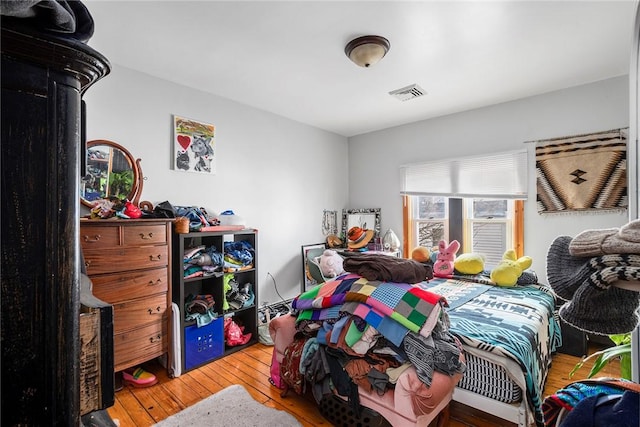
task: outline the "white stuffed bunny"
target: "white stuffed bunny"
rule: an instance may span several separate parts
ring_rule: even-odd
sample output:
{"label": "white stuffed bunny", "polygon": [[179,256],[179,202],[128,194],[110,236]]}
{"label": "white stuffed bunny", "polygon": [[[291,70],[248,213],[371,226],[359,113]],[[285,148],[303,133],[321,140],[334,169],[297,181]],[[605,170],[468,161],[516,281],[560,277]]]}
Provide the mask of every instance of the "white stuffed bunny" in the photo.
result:
{"label": "white stuffed bunny", "polygon": [[322,275],[326,278],[332,278],[336,277],[344,272],[343,263],[343,259],[335,250],[327,249],[323,253],[319,258],[318,262]]}

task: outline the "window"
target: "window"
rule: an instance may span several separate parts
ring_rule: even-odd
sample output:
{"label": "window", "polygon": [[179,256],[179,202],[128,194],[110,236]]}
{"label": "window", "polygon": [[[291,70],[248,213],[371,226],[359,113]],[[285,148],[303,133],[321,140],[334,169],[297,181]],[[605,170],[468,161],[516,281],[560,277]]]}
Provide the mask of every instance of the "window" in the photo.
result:
{"label": "window", "polygon": [[461,158],[432,161],[401,166],[402,186],[401,193],[404,197],[404,250],[408,255],[417,246],[436,248],[440,240],[457,240],[462,244],[459,253],[477,252],[485,255],[485,267],[490,268],[498,263],[507,249],[514,249],[519,257],[523,255],[523,202],[527,197],[527,150]]}
{"label": "window", "polygon": [[443,239],[448,241],[448,200],[444,197],[414,197],[413,208],[413,233],[415,242],[420,242],[418,245],[430,248],[437,247],[439,241]]}
{"label": "window", "polygon": [[502,258],[505,251],[514,248],[513,235],[513,212],[514,204],[513,200],[471,199],[464,199],[463,203],[465,207],[464,225],[465,231],[464,235],[463,252],[472,252],[484,254],[485,258],[485,266],[494,267]]}
{"label": "window", "polygon": [[515,249],[520,255],[523,249],[522,232],[518,232],[523,228],[522,201],[506,199],[492,199],[452,198],[436,196],[406,196],[405,225],[406,244],[405,253],[410,254],[412,249],[418,246],[422,246],[437,250],[438,242],[443,239],[447,241],[458,240],[462,245],[458,253],[482,253],[485,257],[485,268],[490,269],[498,263],[507,249]]}

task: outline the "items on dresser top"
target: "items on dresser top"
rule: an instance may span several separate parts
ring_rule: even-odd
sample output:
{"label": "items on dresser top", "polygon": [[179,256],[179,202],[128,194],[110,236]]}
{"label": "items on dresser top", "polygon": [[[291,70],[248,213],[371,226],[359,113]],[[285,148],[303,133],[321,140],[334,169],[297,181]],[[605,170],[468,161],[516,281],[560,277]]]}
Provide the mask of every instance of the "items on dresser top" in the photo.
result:
{"label": "items on dresser top", "polygon": [[96,297],[112,305],[114,309],[113,331],[114,335],[114,369],[117,373],[169,352],[169,325],[171,297],[170,279],[171,275],[171,220],[163,219],[93,220],[81,219],[80,224],[81,244],[85,260],[86,271],[93,283],[93,292]]}

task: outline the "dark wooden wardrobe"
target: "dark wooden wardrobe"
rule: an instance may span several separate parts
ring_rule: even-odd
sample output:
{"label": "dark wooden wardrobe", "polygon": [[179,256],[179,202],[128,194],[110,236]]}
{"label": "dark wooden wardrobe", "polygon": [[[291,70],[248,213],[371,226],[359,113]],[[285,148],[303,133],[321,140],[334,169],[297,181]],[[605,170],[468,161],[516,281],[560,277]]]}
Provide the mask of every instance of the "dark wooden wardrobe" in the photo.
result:
{"label": "dark wooden wardrobe", "polygon": [[[1,331],[2,425],[61,426],[78,426],[81,422],[81,395],[92,391],[80,385],[81,379],[98,390],[93,404],[108,406],[113,403],[113,379],[108,376],[109,355],[85,361],[85,375],[81,375],[81,353],[94,353],[100,344],[109,345],[108,331],[94,334],[82,346],[80,335],[81,311],[92,311],[81,306],[80,291],[81,254],[79,248],[79,181],[83,142],[82,96],[87,89],[111,70],[107,59],[83,43],[73,39],[36,31],[16,21],[3,19],[1,33],[1,198]],[[102,319],[108,329],[110,307],[105,308]],[[99,375],[106,373],[106,378],[101,383]],[[97,311],[98,324],[102,315]]]}

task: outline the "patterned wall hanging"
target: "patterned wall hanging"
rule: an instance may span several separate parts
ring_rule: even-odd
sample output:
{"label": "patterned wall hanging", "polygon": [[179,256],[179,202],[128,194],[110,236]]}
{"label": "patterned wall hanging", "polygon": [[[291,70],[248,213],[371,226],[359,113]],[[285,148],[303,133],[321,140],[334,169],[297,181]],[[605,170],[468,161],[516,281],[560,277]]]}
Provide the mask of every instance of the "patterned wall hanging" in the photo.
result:
{"label": "patterned wall hanging", "polygon": [[178,171],[185,171],[209,174],[215,174],[216,170],[215,141],[215,125],[200,122],[175,115],[174,116],[174,169]]}
{"label": "patterned wall hanging", "polygon": [[537,204],[539,213],[587,212],[619,210],[625,210],[628,206],[627,183],[627,143],[626,128],[597,133],[536,141]]}

